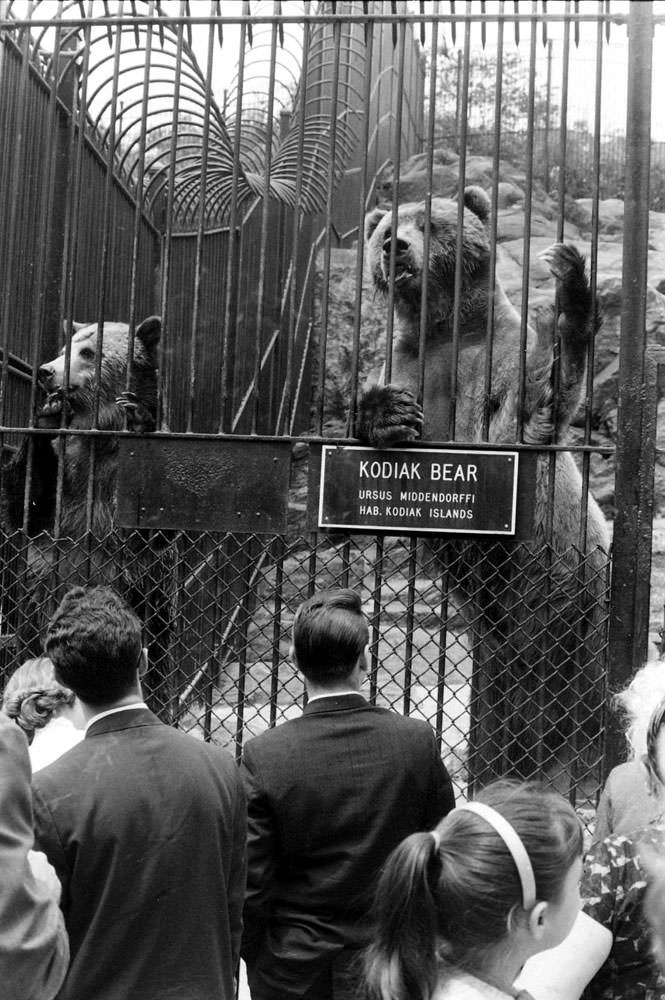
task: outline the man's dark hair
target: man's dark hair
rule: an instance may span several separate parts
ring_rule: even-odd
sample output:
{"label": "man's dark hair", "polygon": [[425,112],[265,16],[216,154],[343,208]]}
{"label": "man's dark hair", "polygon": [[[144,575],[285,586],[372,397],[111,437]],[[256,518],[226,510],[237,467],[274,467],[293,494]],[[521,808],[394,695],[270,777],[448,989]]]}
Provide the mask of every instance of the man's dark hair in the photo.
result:
{"label": "man's dark hair", "polygon": [[321,683],[342,678],[351,673],[369,640],[369,631],[361,609],[361,600],[357,593],[349,589],[341,589],[317,592],[302,604],[296,613],[293,629],[293,645],[298,667],[307,679]]}
{"label": "man's dark hair", "polygon": [[47,627],[44,649],[53,662],[57,679],[72,690],[84,702],[93,706],[108,704],[126,695],[134,685],[142,647],[141,623],[129,606],[110,587],[97,586],[89,588],[75,587],[65,595]]}

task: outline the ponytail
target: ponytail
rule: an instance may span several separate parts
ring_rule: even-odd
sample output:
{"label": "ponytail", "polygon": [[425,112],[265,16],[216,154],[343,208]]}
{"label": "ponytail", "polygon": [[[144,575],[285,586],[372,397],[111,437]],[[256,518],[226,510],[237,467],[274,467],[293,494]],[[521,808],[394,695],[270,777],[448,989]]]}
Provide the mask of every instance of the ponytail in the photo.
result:
{"label": "ponytail", "polygon": [[365,977],[370,1000],[429,1000],[436,984],[438,968],[437,948],[439,939],[438,916],[433,890],[440,872],[440,862],[438,833],[415,833],[404,840],[388,858],[378,882],[375,897],[375,922],[373,939],[365,954]]}
{"label": "ponytail", "polygon": [[557,902],[572,863],[581,856],[583,846],[581,824],[570,804],[559,795],[537,784],[500,781],[484,788],[477,803],[452,810],[433,832],[412,834],[392,852],[380,877],[376,892],[374,940],[367,950],[365,965],[366,983],[370,1000],[430,1000],[439,980],[453,970],[475,973],[484,966],[488,953],[511,935],[511,914],[516,908],[527,913],[536,901]]}

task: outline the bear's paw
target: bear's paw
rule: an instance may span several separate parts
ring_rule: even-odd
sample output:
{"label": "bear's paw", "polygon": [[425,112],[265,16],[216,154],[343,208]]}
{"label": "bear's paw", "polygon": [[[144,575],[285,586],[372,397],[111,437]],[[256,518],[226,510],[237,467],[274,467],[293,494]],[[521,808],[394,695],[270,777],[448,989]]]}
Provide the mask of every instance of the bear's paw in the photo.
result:
{"label": "bear's paw", "polygon": [[421,435],[423,423],[423,412],[412,393],[407,389],[394,385],[380,386],[376,385],[369,389],[359,400],[357,435],[362,442],[378,448],[389,447],[412,442]]}
{"label": "bear's paw", "polygon": [[556,243],[546,249],[539,255],[547,264],[556,281],[556,288],[561,311],[569,317],[574,318],[577,323],[583,325],[588,321],[591,311],[591,295],[586,270],[586,262],[584,256],[571,244]]}
{"label": "bear's paw", "polygon": [[64,416],[64,425],[67,426],[72,415],[72,406],[69,397],[71,392],[63,386],[49,394],[36,415],[35,426],[41,428],[58,428],[62,425]]}
{"label": "bear's paw", "polygon": [[151,411],[144,405],[136,394],[132,392],[125,391],[116,398],[116,403],[123,411],[126,418],[127,430],[137,433],[146,433],[154,431],[156,426],[156,421]]}

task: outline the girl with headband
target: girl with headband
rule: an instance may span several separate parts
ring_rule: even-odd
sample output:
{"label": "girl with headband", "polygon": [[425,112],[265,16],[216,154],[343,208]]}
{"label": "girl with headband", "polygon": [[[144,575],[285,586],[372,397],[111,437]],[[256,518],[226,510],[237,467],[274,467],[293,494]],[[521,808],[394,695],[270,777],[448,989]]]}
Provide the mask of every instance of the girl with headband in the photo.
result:
{"label": "girl with headband", "polygon": [[534,783],[519,784],[503,781],[488,786],[475,802],[456,807],[432,832],[414,834],[404,840],[388,858],[376,889],[374,938],[365,955],[365,980],[371,1000],[496,1000],[520,994],[512,985],[525,961],[533,954],[559,944],[569,932],[580,910],[579,883],[582,867],[582,827],[573,809],[562,797]]}

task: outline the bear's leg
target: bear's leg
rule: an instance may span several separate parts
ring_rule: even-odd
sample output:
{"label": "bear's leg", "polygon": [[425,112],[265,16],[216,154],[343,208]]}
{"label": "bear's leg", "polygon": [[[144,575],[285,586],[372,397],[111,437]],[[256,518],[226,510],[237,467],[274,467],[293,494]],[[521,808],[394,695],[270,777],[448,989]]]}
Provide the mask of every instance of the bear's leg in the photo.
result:
{"label": "bear's leg", "polygon": [[2,513],[4,531],[11,533],[23,527],[26,485],[29,481],[29,497],[27,530],[30,538],[44,531],[52,531],[55,510],[58,461],[52,446],[52,437],[45,435],[33,435],[32,440],[32,453],[30,477],[27,470],[30,464],[30,438],[26,437],[15,456],[2,470]]}
{"label": "bear's leg", "polygon": [[560,311],[556,326],[560,339],[560,351],[557,385],[553,384],[553,345],[555,337],[555,313],[553,309],[541,310],[536,318],[536,340],[527,360],[524,409],[524,439],[526,443],[537,444],[559,443],[580,403],[584,385],[589,345],[595,333],[596,324],[592,314],[590,289],[587,278],[584,259],[572,245],[555,244],[541,255],[548,263],[556,280],[557,303]]}

